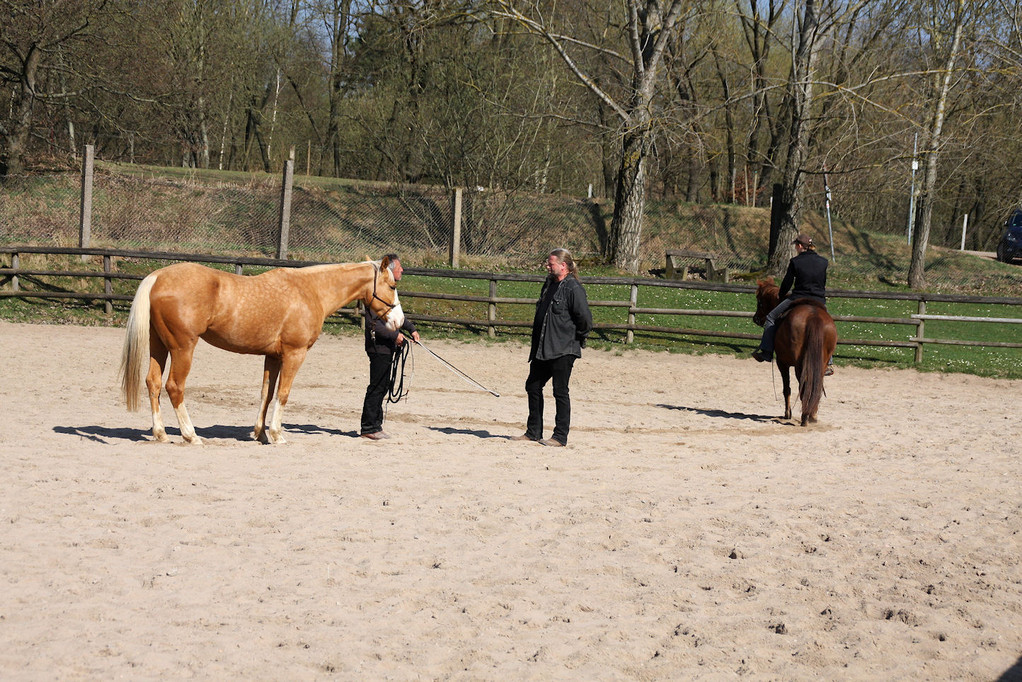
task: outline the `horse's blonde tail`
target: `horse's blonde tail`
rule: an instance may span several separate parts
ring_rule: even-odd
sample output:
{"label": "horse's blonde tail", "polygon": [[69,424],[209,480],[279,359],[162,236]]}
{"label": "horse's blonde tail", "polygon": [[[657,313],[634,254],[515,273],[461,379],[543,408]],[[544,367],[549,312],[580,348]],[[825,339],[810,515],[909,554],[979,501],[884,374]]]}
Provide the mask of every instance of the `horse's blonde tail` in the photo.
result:
{"label": "horse's blonde tail", "polygon": [[150,292],[158,276],[154,273],[146,277],[139,286],[131,305],[123,347],[119,372],[123,398],[129,411],[137,411],[140,406],[141,383],[147,372],[150,347]]}

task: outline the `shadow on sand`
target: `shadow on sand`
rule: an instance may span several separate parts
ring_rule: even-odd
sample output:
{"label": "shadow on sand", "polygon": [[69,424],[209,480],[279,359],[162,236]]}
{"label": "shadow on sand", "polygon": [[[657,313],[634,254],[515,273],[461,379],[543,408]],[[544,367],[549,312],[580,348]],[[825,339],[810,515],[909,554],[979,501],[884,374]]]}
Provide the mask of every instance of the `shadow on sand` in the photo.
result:
{"label": "shadow on sand", "polygon": [[657,404],[656,407],[664,409],[675,410],[689,412],[715,418],[742,420],[747,420],[762,423],[768,423],[778,421],[775,417],[769,416],[736,412],[730,412],[722,410],[710,410],[690,407],[665,404]]}
{"label": "shadow on sand", "polygon": [[[144,430],[125,428],[114,428],[98,426],[58,426],[53,429],[55,433],[74,436],[101,443],[117,441],[147,442],[152,440],[150,428]],[[196,428],[196,434],[204,439],[234,440],[244,442],[252,441],[252,426],[215,425],[210,427]],[[312,424],[283,424],[285,435],[291,433],[335,435],[353,437],[359,437],[356,431],[343,431]],[[180,438],[180,430],[169,425],[166,429],[168,436]]]}
{"label": "shadow on sand", "polygon": [[449,427],[427,427],[431,430],[450,435],[470,435],[485,439],[489,438],[510,439],[512,436],[500,434],[493,434],[485,430],[460,429]]}

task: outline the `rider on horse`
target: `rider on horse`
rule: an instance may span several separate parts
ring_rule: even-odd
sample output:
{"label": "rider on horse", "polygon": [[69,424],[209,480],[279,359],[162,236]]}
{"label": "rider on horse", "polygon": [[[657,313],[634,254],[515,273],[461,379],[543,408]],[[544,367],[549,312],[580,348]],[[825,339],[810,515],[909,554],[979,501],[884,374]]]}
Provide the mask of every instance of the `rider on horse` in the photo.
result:
{"label": "rider on horse", "polygon": [[[760,362],[772,361],[777,323],[798,299],[809,298],[826,304],[826,281],[828,262],[825,258],[816,253],[812,239],[807,234],[799,234],[793,242],[797,253],[790,261],[779,290],[779,303],[766,317],[761,341],[758,349],[751,356]],[[827,373],[832,375],[832,370],[828,367]],[[784,297],[791,289],[791,296]]]}

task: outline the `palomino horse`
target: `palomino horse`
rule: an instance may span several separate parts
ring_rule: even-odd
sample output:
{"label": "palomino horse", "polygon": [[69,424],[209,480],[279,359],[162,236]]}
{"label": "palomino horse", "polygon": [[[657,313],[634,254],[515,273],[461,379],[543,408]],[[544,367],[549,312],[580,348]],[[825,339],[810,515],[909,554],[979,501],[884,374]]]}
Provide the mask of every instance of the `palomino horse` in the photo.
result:
{"label": "palomino horse", "polygon": [[[152,410],[152,432],[156,441],[169,441],[159,410],[161,383],[169,354],[171,362],[166,387],[185,441],[201,445],[184,403],[184,389],[198,339],[234,353],[265,355],[261,402],[252,437],[264,443],[283,443],[281,419],[297,371],[320,334],[326,317],[358,297],[377,315],[386,319],[388,328],[397,329],[405,321],[387,258],[378,262],[320,265],[294,269],[280,267],[255,276],[239,276],[192,263],[179,263],[154,271],[141,282],[131,306],[120,366],[123,396],[129,411],[139,409],[141,381],[144,375]],[[267,409],[277,390],[272,422],[267,427]]]}
{"label": "palomino horse", "polygon": [[[785,403],[785,420],[792,417],[789,368],[794,367],[799,384],[799,397],[802,406],[801,425],[806,426],[807,422],[815,422],[819,405],[823,395],[824,374],[828,363],[836,348],[837,335],[834,321],[823,304],[813,299],[801,299],[794,304],[777,324],[774,351],[777,365],[783,380],[783,392]],[[758,282],[757,297],[757,309],[752,320],[762,327],[768,314],[778,303],[779,288],[772,277]]]}

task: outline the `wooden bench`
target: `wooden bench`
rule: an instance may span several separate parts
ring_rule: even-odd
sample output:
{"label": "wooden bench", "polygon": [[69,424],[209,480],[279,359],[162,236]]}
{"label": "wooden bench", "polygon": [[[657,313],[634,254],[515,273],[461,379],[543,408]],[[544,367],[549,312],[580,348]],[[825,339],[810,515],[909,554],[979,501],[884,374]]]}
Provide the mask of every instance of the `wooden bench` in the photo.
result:
{"label": "wooden bench", "polygon": [[729,282],[730,273],[728,266],[717,267],[716,263],[719,257],[711,253],[683,250],[667,250],[666,255],[666,264],[665,277],[669,279],[687,279],[690,261],[703,261],[705,266],[705,276],[707,281]]}

